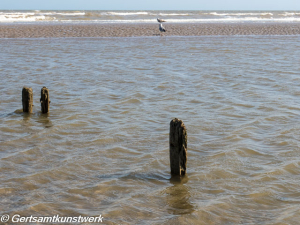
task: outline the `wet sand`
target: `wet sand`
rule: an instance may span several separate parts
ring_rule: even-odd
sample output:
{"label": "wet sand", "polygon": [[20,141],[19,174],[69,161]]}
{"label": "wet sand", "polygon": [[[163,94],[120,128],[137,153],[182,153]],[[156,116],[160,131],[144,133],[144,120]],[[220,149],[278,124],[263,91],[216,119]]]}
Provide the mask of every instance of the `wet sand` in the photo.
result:
{"label": "wet sand", "polygon": [[[158,24],[64,24],[61,23],[57,24],[0,24],[0,38],[24,38],[57,37],[123,37],[146,36],[156,36],[160,35],[158,28]],[[162,35],[167,36],[195,36],[218,35],[300,35],[300,23],[262,23],[226,24],[217,24],[207,23],[205,24],[164,24],[167,32]]]}

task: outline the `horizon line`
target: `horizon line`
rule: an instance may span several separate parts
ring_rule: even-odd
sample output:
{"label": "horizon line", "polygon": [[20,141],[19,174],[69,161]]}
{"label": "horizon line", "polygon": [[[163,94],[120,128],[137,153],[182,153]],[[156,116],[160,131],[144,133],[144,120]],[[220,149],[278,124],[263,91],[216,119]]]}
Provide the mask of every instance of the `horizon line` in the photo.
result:
{"label": "horizon line", "polygon": [[0,9],[1,10],[24,10],[43,11],[57,10],[74,11],[300,11],[300,9],[257,9],[182,9],[184,10],[176,9],[31,9],[16,9],[11,8],[13,9]]}

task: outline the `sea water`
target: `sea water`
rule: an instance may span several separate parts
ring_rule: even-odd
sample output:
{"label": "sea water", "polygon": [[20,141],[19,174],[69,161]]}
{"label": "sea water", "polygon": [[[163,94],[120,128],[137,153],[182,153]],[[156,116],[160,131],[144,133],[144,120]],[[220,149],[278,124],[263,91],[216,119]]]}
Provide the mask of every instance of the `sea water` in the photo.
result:
{"label": "sea water", "polygon": [[[29,216],[97,216],[102,215],[104,224],[295,224],[300,220],[299,204],[300,200],[300,76],[300,36],[208,36],[201,37],[68,38],[12,39],[1,39],[0,81],[0,210],[2,214]],[[180,180],[171,177],[169,161],[169,123],[175,117],[183,120],[188,129],[187,175]],[[33,87],[34,109],[32,114],[22,114],[21,90],[23,86]],[[49,88],[51,104],[49,115],[43,115],[40,111],[40,89],[44,86]]]}
{"label": "sea water", "polygon": [[23,10],[19,11],[13,10],[2,10],[0,13],[0,23],[23,22],[51,22],[84,23],[155,23],[157,17],[166,19],[170,23],[223,23],[242,22],[240,23],[249,22],[261,22],[265,23],[272,22],[300,22],[300,11],[117,11],[85,10],[75,11],[53,10]]}

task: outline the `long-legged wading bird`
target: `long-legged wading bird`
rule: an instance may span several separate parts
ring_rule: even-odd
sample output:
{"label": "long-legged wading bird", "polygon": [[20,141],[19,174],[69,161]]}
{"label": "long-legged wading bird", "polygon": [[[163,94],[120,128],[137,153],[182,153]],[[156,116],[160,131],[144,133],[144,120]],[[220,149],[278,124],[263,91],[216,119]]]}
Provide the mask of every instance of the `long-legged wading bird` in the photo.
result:
{"label": "long-legged wading bird", "polygon": [[165,20],[157,18],[157,20],[159,23],[166,22]]}
{"label": "long-legged wading bird", "polygon": [[166,30],[163,26],[162,23],[159,23],[159,28],[160,32],[166,32]]}

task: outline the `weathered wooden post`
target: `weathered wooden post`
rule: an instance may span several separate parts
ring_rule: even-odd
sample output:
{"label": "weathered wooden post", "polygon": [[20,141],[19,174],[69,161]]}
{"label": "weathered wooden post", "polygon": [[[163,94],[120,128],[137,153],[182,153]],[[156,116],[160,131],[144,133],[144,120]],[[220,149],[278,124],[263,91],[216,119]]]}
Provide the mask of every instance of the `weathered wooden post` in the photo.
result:
{"label": "weathered wooden post", "polygon": [[23,112],[32,113],[33,105],[33,93],[32,88],[23,87],[22,92],[22,98]]}
{"label": "weathered wooden post", "polygon": [[171,174],[174,175],[184,175],[186,172],[187,150],[187,134],[185,126],[181,119],[174,118],[170,123],[169,146],[170,152],[170,160]]}
{"label": "weathered wooden post", "polygon": [[49,90],[45,87],[44,86],[41,90],[41,96],[40,100],[41,104],[41,109],[42,113],[48,113],[49,111],[50,100],[49,97]]}

